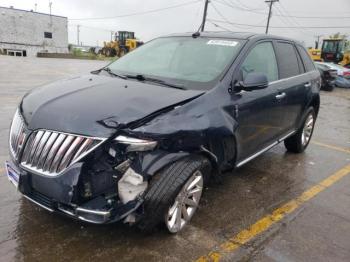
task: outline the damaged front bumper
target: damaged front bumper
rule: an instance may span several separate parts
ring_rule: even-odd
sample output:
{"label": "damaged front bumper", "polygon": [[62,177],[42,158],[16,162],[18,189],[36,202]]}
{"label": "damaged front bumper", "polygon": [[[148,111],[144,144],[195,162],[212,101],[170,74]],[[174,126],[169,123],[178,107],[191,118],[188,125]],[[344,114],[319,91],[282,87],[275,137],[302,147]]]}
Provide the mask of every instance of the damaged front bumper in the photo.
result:
{"label": "damaged front bumper", "polygon": [[[120,201],[118,201],[118,197],[110,198],[109,199],[102,195],[93,198],[83,203],[77,204],[74,203],[74,198],[76,194],[79,176],[82,171],[82,164],[78,163],[74,164],[58,177],[49,177],[32,173],[27,171],[17,164],[12,161],[8,162],[19,174],[18,190],[22,193],[24,197],[33,203],[48,211],[62,214],[85,222],[97,224],[106,224],[116,222],[125,218],[127,222],[135,222],[134,214],[144,200],[140,196],[129,202],[124,204]],[[134,217],[131,219],[126,217],[130,216]]]}

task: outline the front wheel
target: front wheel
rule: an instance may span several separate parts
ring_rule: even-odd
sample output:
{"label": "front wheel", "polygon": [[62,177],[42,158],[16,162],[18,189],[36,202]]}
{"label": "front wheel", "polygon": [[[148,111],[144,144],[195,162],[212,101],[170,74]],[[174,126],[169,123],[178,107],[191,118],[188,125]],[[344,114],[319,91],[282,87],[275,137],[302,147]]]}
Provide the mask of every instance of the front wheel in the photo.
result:
{"label": "front wheel", "polygon": [[164,224],[170,233],[176,233],[183,229],[190,221],[198,207],[202,194],[205,182],[209,176],[211,171],[211,166],[209,160],[203,157],[195,155],[184,159],[178,160],[162,170],[151,179],[148,191],[145,196],[144,207],[144,214],[137,226],[143,231],[150,232],[159,224]]}
{"label": "front wheel", "polygon": [[287,138],[284,142],[285,146],[288,151],[296,153],[300,153],[304,151],[307,147],[311,139],[313,132],[316,116],[315,112],[313,108],[309,108],[308,113],[307,113],[305,118],[304,119],[303,124],[296,133],[292,136]]}

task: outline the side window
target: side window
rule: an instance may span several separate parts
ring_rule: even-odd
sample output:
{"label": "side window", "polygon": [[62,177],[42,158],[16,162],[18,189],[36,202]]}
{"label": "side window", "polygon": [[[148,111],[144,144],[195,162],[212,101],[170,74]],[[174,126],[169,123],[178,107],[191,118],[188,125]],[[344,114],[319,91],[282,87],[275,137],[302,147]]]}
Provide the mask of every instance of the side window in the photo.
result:
{"label": "side window", "polygon": [[299,53],[300,52],[296,52],[298,62],[299,68],[300,73],[305,73],[306,71],[306,69],[302,61],[302,59]]}
{"label": "side window", "polygon": [[276,58],[272,43],[270,42],[262,42],[264,43],[257,44],[250,52],[245,59],[241,67],[241,73],[244,79],[247,74],[251,72],[257,72],[265,74],[270,82],[278,79],[278,70]]}
{"label": "side window", "polygon": [[279,70],[281,79],[290,77],[295,76],[300,74],[299,67],[296,50],[292,44],[284,42],[277,42],[276,45],[276,51],[278,59]]}
{"label": "side window", "polygon": [[301,56],[305,66],[306,72],[315,70],[315,68],[314,64],[306,50],[301,46],[298,45],[297,48]]}

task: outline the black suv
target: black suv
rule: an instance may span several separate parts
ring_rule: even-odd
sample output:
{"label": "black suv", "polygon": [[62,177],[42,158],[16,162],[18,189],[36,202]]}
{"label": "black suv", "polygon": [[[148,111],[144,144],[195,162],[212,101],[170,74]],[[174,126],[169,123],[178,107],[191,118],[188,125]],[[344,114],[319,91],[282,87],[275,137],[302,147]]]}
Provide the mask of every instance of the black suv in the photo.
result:
{"label": "black suv", "polygon": [[90,74],[60,81],[38,88],[25,95],[14,116],[11,126],[9,144],[11,159],[6,165],[8,178],[14,183],[26,198],[49,211],[61,213],[91,223],[109,223],[121,220],[127,223],[137,223],[141,229],[148,230],[163,222],[171,233],[179,232],[191,219],[201,199],[203,188],[210,175],[217,176],[224,171],[241,166],[283,141],[288,151],[298,153],[303,152],[310,142],[320,103],[319,91],[321,82],[319,74],[304,47],[292,40],[274,36],[243,33],[208,32],[199,34],[181,34],[157,38],[105,67]]}

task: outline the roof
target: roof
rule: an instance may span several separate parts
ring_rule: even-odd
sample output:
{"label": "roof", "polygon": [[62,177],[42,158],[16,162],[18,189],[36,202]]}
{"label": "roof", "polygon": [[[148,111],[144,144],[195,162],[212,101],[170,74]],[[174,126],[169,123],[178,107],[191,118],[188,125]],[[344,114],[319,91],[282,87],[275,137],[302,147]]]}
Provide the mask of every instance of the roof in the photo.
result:
{"label": "roof", "polygon": [[64,16],[54,15],[50,14],[52,15],[45,13],[37,12],[30,10],[17,9],[12,7],[6,7],[0,6],[0,10],[1,8],[5,9],[12,10],[16,11],[27,12],[35,14],[50,16],[56,17],[65,18],[67,19],[68,18]]}
{"label": "roof", "polygon": [[[203,32],[200,32],[200,35],[206,37],[210,37],[227,38],[246,39],[250,38],[250,37],[255,35],[254,33],[246,32],[239,32],[221,31],[207,31]],[[192,36],[193,33],[196,33],[194,32],[188,32],[184,33],[179,33],[168,35],[171,36]]]}
{"label": "roof", "polygon": [[[284,37],[267,34],[256,33],[248,32],[242,32],[222,31],[207,31],[203,32],[200,32],[200,36],[207,37],[228,38],[242,39],[244,40],[253,39],[257,40],[262,39],[277,39],[296,42],[299,43],[298,41]],[[167,36],[193,36],[191,35],[195,32],[189,32],[185,33],[173,34]]]}

